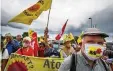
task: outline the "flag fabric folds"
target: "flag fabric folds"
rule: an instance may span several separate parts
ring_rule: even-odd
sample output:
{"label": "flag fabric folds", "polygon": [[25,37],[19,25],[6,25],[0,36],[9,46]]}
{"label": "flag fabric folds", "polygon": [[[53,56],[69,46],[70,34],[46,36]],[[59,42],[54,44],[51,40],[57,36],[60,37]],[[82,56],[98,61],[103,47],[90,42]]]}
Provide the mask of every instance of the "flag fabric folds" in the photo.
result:
{"label": "flag fabric folds", "polygon": [[72,33],[71,33],[69,34],[68,35],[68,36],[70,40],[74,40],[74,37]]}
{"label": "flag fabric folds", "polygon": [[67,24],[68,20],[67,20],[63,26],[61,31],[55,38],[56,40],[60,40],[60,39],[63,34],[65,30],[65,28]]}
{"label": "flag fabric folds", "polygon": [[29,29],[28,34],[31,39],[33,39],[31,41],[31,45],[34,51],[34,56],[38,56],[39,47],[37,34],[36,32],[33,31],[35,30]]}
{"label": "flag fabric folds", "polygon": [[37,3],[25,10],[18,15],[11,19],[9,22],[13,22],[22,23],[28,25],[29,25],[33,22],[32,21],[38,18],[42,12],[48,10],[50,8],[52,0],[39,0]]}
{"label": "flag fabric folds", "polygon": [[31,46],[33,47],[34,51],[34,56],[38,56],[39,46],[37,38],[37,33],[35,32],[32,33],[32,37]]}
{"label": "flag fabric folds", "polygon": [[74,40],[74,37],[72,33],[68,33],[70,34],[64,34],[63,38],[63,42],[70,41]]}
{"label": "flag fabric folds", "polygon": [[32,33],[35,32],[31,29],[29,29],[28,34],[29,37],[32,38]]}

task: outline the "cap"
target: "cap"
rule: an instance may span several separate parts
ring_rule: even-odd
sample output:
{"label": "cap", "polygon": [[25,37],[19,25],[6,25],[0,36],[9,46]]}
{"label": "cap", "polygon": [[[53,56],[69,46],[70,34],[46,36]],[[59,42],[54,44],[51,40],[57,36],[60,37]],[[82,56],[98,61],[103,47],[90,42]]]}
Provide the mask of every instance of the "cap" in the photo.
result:
{"label": "cap", "polygon": [[84,32],[82,36],[83,37],[87,35],[97,35],[101,36],[105,38],[106,37],[110,37],[105,33],[100,31],[99,29],[95,28],[87,28]]}

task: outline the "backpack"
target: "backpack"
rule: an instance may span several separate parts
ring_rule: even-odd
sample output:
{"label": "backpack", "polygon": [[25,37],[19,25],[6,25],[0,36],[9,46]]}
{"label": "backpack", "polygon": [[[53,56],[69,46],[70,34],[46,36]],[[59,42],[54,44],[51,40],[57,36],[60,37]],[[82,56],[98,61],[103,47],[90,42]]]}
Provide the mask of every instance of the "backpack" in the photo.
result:
{"label": "backpack", "polygon": [[[71,63],[70,71],[76,71],[77,61],[77,54],[75,53],[76,54],[72,54],[72,58]],[[102,63],[106,71],[108,71],[107,67],[105,63],[101,58],[100,60]]]}

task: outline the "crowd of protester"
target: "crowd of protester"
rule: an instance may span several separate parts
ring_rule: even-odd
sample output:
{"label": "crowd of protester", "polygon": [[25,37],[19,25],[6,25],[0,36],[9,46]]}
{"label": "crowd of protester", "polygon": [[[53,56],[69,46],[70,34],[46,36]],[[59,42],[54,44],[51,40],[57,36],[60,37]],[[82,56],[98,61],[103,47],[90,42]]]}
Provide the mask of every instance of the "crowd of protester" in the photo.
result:
{"label": "crowd of protester", "polygon": [[[84,49],[85,45],[82,45],[86,43],[91,43],[91,44],[95,43],[99,44],[103,44],[105,43],[104,38],[108,35],[104,35],[104,36],[103,38],[102,34],[96,34],[90,33],[90,35],[88,34],[84,34],[83,39],[82,38],[81,42],[77,43],[77,41],[71,42],[71,40],[67,39],[69,38],[63,40],[63,45],[61,46],[60,47],[58,43],[58,47],[57,45],[58,49],[59,50],[55,49],[54,42],[55,41],[48,41],[48,29],[46,28],[44,32],[44,37],[43,41],[38,42],[39,46],[38,44],[38,50],[36,58],[37,57],[53,57],[64,58],[68,59],[64,61],[59,70],[60,71],[68,71],[68,69],[70,69],[68,65],[71,65],[67,63],[72,63],[69,61],[71,58],[72,54],[77,54],[83,52],[84,54],[85,47]],[[3,39],[1,43],[2,57],[2,71],[4,71],[4,69],[8,61],[9,57],[12,54],[10,53],[14,53],[22,55],[31,56],[35,56],[33,48],[31,45],[32,38],[28,36],[24,37],[20,36],[22,35],[17,35],[15,40],[12,35],[10,33],[6,33],[5,35],[5,39],[4,40]],[[105,55],[102,57],[101,58],[110,65],[112,70],[113,70],[113,64],[112,66],[113,60],[113,56],[112,56],[113,54],[112,49],[113,49],[113,45],[111,46],[109,46],[109,51],[111,47],[112,48],[111,51],[111,52],[106,55]],[[89,39],[87,38],[92,38],[94,39],[88,40],[86,42],[86,38]],[[77,71],[81,70],[77,68]],[[78,57],[78,61],[79,59],[81,57]],[[109,71],[110,71],[110,69],[106,70]],[[97,41],[99,40],[99,42],[95,42]],[[101,39],[102,43],[100,41]],[[80,66],[82,66],[81,64]],[[87,71],[87,69],[85,70]],[[102,71],[101,69],[100,71]]]}

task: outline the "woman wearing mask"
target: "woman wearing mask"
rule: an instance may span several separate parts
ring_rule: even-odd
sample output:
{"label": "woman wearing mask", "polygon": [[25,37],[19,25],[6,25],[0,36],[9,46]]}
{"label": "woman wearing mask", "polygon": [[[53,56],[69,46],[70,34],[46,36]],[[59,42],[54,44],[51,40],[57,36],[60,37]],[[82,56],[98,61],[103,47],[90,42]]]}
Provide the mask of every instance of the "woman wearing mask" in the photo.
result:
{"label": "woman wearing mask", "polygon": [[19,49],[18,49],[16,53],[18,54],[30,56],[34,56],[34,51],[32,47],[31,46],[31,38],[29,37],[25,37],[23,40],[23,47]]}

